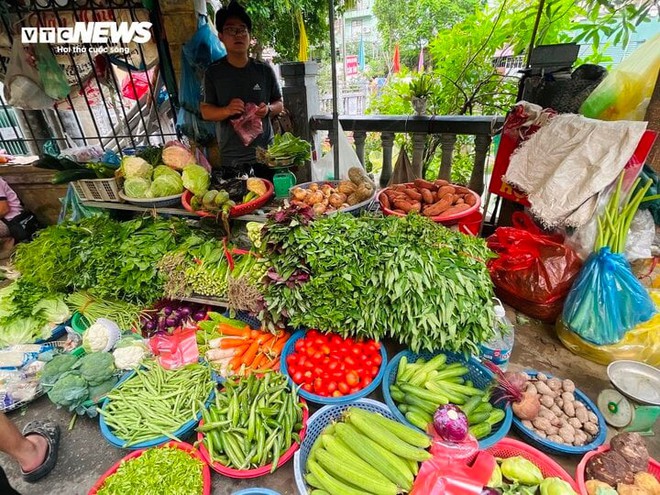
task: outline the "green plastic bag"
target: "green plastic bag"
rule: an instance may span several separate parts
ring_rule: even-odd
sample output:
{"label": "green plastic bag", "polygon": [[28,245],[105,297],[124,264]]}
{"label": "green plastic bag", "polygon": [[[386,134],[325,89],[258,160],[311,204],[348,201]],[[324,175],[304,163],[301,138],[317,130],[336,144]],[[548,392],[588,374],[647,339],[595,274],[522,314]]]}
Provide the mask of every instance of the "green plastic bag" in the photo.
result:
{"label": "green plastic bag", "polygon": [[45,92],[49,97],[59,101],[67,97],[71,90],[66,77],[62,68],[58,63],[48,45],[40,44],[36,44],[34,50],[37,63],[37,67],[40,79]]}

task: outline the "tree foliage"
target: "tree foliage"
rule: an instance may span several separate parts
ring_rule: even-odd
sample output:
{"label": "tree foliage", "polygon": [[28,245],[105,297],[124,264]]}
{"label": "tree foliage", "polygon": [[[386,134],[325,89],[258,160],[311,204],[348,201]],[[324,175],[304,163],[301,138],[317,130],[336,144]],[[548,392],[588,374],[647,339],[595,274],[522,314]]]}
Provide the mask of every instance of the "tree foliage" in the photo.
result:
{"label": "tree foliage", "polygon": [[[328,0],[240,0],[242,4],[251,18],[253,25],[252,35],[256,43],[252,49],[252,54],[259,58],[264,48],[273,48],[277,54],[277,61],[297,61],[300,33],[294,13],[301,10],[310,48],[316,46],[325,47],[329,46],[328,7]],[[339,15],[347,8],[353,5],[354,0],[335,0],[336,11],[334,15]],[[222,4],[227,5],[230,0],[223,0]]]}
{"label": "tree foliage", "polygon": [[451,27],[472,13],[481,0],[375,0],[373,11],[378,20],[378,30],[384,46],[391,55],[395,43],[400,44],[400,55],[402,63],[409,65],[416,64],[421,45],[427,43],[440,31]]}

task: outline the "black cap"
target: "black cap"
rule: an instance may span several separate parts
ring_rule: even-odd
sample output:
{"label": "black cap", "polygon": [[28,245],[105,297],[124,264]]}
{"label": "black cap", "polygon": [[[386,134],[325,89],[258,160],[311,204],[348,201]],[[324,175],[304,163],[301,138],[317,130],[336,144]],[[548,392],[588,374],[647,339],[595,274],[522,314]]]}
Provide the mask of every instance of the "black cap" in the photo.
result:
{"label": "black cap", "polygon": [[215,19],[216,28],[218,32],[221,32],[227,20],[231,17],[239,18],[247,27],[248,31],[252,31],[252,21],[244,8],[239,3],[234,0],[232,0],[227,7],[223,7],[217,11]]}

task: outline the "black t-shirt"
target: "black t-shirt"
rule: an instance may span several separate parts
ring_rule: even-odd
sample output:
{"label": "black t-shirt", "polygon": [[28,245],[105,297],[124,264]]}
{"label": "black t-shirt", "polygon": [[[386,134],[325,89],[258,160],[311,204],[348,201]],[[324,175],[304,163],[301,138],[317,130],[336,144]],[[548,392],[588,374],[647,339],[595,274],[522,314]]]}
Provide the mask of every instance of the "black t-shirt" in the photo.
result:
{"label": "black t-shirt", "polygon": [[[251,58],[245,67],[239,68],[232,66],[225,56],[208,67],[205,73],[203,87],[204,93],[202,101],[220,107],[226,107],[233,98],[240,98],[244,103],[267,104],[280,100],[282,96],[281,91],[273,70],[269,65]],[[229,119],[217,123],[216,131],[223,165],[231,166],[256,163],[255,153],[257,147],[266,147],[273,141],[273,130],[268,116],[262,119],[264,132],[246,147],[234,130]]]}

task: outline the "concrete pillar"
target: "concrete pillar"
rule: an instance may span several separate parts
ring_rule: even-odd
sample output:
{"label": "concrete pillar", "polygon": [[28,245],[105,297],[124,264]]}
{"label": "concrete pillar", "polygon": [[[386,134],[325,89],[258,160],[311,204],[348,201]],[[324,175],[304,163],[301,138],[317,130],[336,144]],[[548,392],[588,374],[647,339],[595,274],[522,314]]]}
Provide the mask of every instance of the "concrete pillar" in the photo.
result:
{"label": "concrete pillar", "polygon": [[180,80],[181,72],[181,53],[182,45],[191,38],[197,29],[197,15],[195,7],[195,2],[192,0],[158,0],[163,22],[163,27],[168,44],[169,52],[177,82]]}
{"label": "concrete pillar", "polygon": [[[310,142],[317,157],[320,156],[320,145],[318,137],[312,134],[309,124],[310,116],[320,114],[320,101],[317,80],[319,70],[316,62],[288,62],[280,65],[280,73],[284,83],[282,90],[285,107],[291,117],[293,128],[293,134]],[[311,163],[303,169],[298,171],[296,175],[299,182],[305,182],[311,180]]]}

